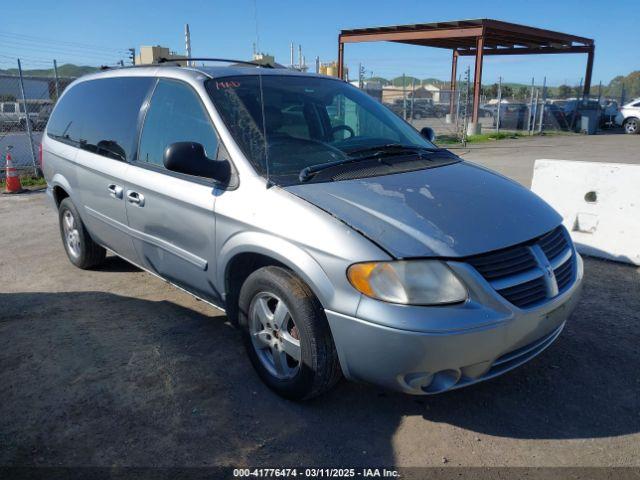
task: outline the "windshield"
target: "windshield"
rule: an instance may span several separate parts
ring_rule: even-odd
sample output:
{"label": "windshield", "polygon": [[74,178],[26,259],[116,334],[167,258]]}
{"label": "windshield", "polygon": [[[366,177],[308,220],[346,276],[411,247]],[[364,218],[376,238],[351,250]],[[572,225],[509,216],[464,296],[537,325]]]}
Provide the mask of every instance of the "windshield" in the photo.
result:
{"label": "windshield", "polygon": [[[267,172],[266,159],[268,158],[268,175],[277,183],[298,183],[302,177],[301,171],[325,165],[345,164],[361,158],[368,158],[380,148],[395,152],[410,150],[438,150],[414,129],[370,96],[347,83],[337,80],[304,76],[275,75],[251,76],[244,75],[214,79],[207,83],[208,92],[235,140],[259,173],[266,176]],[[261,79],[263,95],[259,94]]]}

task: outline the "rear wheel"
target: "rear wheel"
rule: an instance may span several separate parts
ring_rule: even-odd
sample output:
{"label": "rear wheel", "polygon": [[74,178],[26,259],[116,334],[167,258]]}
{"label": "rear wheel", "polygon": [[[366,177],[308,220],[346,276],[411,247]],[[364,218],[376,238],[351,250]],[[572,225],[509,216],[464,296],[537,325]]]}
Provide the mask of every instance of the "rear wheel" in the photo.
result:
{"label": "rear wheel", "polygon": [[97,265],[103,261],[106,255],[106,249],[95,243],[88,233],[71,199],[67,197],[60,202],[59,211],[59,217],[60,231],[64,247],[68,257],[72,264],[82,269],[88,269]]}
{"label": "rear wheel", "polygon": [[272,389],[284,397],[296,400],[308,399],[326,392],[339,380],[341,373],[335,348],[326,317],[319,301],[304,282],[292,272],[280,267],[269,266],[261,268],[249,276],[241,288],[239,299],[239,321],[243,330],[246,349],[252,363],[262,380]]}
{"label": "rear wheel", "polygon": [[623,126],[625,133],[630,134],[636,134],[640,133],[640,120],[636,118],[632,117],[626,119]]}

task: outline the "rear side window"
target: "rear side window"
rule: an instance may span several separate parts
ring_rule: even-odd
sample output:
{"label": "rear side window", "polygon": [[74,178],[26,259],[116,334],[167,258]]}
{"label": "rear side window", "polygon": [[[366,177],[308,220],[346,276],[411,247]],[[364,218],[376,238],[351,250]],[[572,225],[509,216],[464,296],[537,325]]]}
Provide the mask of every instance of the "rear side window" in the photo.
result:
{"label": "rear side window", "polygon": [[138,77],[125,77],[94,80],[79,83],[63,96],[51,115],[47,128],[47,133],[49,137],[106,157],[124,161],[132,159],[135,154],[138,116],[142,104],[154,82],[154,78]]}
{"label": "rear side window", "polygon": [[163,168],[163,157],[165,149],[172,143],[186,141],[194,142],[202,144],[209,159],[215,159],[217,155],[218,139],[205,108],[197,94],[191,87],[181,82],[170,80],[159,80],[146,115],[140,141],[138,161],[154,164]]}

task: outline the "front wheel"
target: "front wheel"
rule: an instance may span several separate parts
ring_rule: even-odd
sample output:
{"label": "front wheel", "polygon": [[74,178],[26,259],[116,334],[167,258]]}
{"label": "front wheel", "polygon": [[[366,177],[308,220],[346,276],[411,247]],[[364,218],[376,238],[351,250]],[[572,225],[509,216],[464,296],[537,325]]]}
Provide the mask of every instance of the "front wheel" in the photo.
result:
{"label": "front wheel", "polygon": [[291,271],[280,267],[270,266],[259,269],[250,275],[242,286],[239,297],[239,322],[243,330],[246,349],[252,363],[263,382],[281,396],[296,400],[308,399],[326,392],[340,379],[341,372],[336,351],[325,314],[318,300],[305,283]]}
{"label": "front wheel", "polygon": [[625,133],[630,134],[636,134],[640,133],[640,120],[636,118],[629,118],[625,120],[624,125],[624,129]]}

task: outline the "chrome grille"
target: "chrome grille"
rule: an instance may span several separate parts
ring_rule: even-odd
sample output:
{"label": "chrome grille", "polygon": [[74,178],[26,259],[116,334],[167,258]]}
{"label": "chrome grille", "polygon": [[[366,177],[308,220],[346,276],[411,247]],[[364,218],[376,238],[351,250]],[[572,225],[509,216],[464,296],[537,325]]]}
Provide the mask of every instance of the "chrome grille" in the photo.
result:
{"label": "chrome grille", "polygon": [[522,308],[528,308],[541,303],[567,289],[573,281],[575,273],[575,261],[569,235],[562,225],[531,241],[500,250],[467,258],[466,261],[476,269],[491,285],[498,293],[515,306]]}
{"label": "chrome grille", "polygon": [[568,244],[563,227],[559,227],[540,237],[537,243],[543,251],[548,259],[551,260],[555,258],[567,248]]}
{"label": "chrome grille", "polygon": [[501,295],[513,304],[521,307],[525,307],[539,302],[547,297],[547,291],[545,282],[542,276],[532,280],[499,290],[498,291]]}
{"label": "chrome grille", "polygon": [[573,275],[574,271],[573,266],[573,262],[570,260],[564,263],[553,271],[555,275],[559,291],[561,292],[565,290],[569,285],[573,279]]}
{"label": "chrome grille", "polygon": [[492,280],[511,275],[536,267],[535,258],[529,249],[525,246],[518,246],[511,248],[472,257],[467,261],[482,275],[488,280]]}

